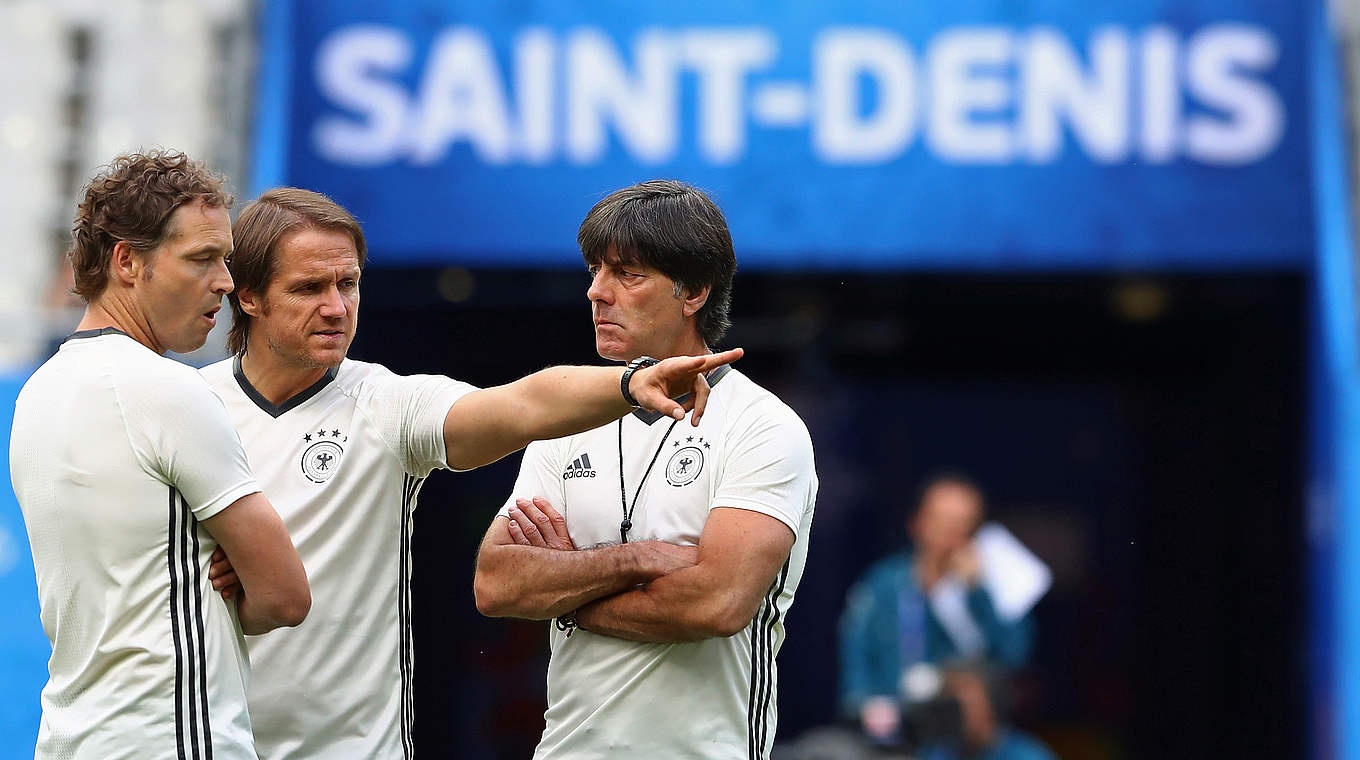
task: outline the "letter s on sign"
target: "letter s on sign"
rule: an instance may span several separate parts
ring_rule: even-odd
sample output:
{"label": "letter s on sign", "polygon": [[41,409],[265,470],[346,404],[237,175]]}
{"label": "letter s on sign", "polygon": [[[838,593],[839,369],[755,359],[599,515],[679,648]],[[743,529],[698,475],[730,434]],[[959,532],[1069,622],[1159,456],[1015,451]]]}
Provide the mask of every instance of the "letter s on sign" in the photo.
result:
{"label": "letter s on sign", "polygon": [[1267,29],[1245,24],[1215,24],[1196,33],[1188,42],[1187,89],[1196,101],[1214,110],[1214,114],[1196,114],[1187,120],[1185,137],[1186,153],[1195,160],[1212,165],[1245,165],[1262,159],[1277,147],[1285,129],[1285,110],[1279,96],[1269,84],[1250,74],[1265,75],[1279,60],[1279,44]]}
{"label": "letter s on sign", "polygon": [[320,155],[336,163],[353,166],[376,166],[394,161],[402,150],[408,98],[401,84],[383,78],[382,74],[400,74],[412,61],[412,45],[404,34],[394,28],[372,25],[359,25],[339,29],[321,44],[316,60],[315,73],[320,91],[332,103],[362,116],[360,120],[335,114],[322,116],[315,125],[312,136],[315,148]]}

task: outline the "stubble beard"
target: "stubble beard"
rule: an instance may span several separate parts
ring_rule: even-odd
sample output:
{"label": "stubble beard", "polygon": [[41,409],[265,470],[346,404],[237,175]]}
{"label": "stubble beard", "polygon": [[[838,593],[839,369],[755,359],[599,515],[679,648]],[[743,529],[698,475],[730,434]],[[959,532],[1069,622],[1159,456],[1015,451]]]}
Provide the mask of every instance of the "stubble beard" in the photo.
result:
{"label": "stubble beard", "polygon": [[320,361],[312,357],[305,349],[298,351],[289,351],[282,348],[272,340],[272,336],[266,336],[267,344],[271,352],[285,363],[300,368],[310,370],[320,369],[325,370],[338,365],[339,361],[333,363]]}

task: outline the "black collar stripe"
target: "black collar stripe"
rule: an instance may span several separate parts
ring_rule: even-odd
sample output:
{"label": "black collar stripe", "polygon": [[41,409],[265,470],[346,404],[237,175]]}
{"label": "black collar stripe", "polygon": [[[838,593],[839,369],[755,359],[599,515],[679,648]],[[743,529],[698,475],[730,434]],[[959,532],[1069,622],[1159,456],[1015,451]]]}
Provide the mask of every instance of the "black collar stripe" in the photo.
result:
{"label": "black collar stripe", "polygon": [[61,341],[64,343],[71,340],[99,337],[112,334],[122,335],[125,337],[132,337],[123,331],[113,327],[106,327],[73,332]]}
{"label": "black collar stripe", "polygon": [[[639,408],[633,411],[632,415],[649,426],[661,419],[670,417],[662,413]],[[721,379],[727,375],[731,369],[731,365],[725,364],[713,370],[707,378],[710,388],[715,387]],[[689,398],[689,393],[675,400],[682,404]]]}
{"label": "black collar stripe", "polygon": [[253,387],[243,372],[240,354],[233,358],[233,373],[239,385],[248,398],[265,412],[276,418],[304,403],[316,395],[334,380],[338,373],[338,367],[329,368],[317,382],[285,401],[280,405],[273,404]]}

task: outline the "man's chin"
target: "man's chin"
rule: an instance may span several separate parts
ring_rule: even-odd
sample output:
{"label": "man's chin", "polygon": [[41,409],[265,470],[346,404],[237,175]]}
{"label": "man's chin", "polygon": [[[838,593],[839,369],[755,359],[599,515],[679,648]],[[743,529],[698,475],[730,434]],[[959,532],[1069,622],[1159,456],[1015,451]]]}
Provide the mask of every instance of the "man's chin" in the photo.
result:
{"label": "man's chin", "polygon": [[328,350],[326,351],[314,352],[306,357],[309,364],[314,368],[329,369],[337,366],[342,362],[345,357],[346,352],[343,350]]}
{"label": "man's chin", "polygon": [[619,361],[629,361],[635,357],[628,355],[628,350],[626,346],[622,345],[615,341],[607,341],[597,339],[597,354],[606,360]]}
{"label": "man's chin", "polygon": [[207,340],[207,333],[206,331],[201,335],[192,335],[166,346],[166,351],[171,353],[180,354],[187,354],[198,350],[204,346]]}
{"label": "man's chin", "polygon": [[292,355],[293,362],[309,369],[329,369],[337,366],[343,361],[346,353],[345,349],[307,349]]}

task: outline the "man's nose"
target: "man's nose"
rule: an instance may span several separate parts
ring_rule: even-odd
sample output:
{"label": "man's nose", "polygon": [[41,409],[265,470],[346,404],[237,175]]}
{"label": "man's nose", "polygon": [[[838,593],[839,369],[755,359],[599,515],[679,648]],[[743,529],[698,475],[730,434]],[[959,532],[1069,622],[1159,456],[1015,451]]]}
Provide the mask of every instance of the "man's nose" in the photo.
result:
{"label": "man's nose", "polygon": [[604,272],[600,271],[593,276],[587,291],[587,296],[590,301],[609,301],[610,292],[606,282]]}
{"label": "man's nose", "polygon": [[337,287],[333,286],[326,290],[320,310],[321,317],[330,318],[337,318],[345,316],[348,307],[344,298]]}
{"label": "man's nose", "polygon": [[224,260],[220,260],[217,265],[212,284],[212,292],[222,295],[232,292],[234,288],[234,282],[229,270]]}

